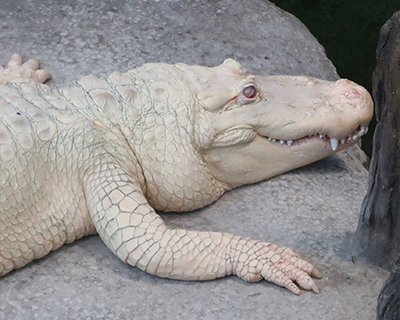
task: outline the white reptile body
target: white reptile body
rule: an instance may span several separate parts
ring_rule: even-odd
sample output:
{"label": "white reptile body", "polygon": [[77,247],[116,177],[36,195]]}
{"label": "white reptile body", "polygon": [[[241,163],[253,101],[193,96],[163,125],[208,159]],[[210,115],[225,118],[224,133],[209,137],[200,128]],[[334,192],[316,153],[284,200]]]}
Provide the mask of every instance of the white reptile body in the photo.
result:
{"label": "white reptile body", "polygon": [[[11,63],[2,76],[9,81],[0,87],[0,276],[20,267],[86,235],[98,233],[108,247],[123,261],[157,276],[187,280],[205,280],[235,274],[248,281],[265,279],[286,287],[294,293],[300,293],[294,281],[304,288],[318,290],[309,274],[319,277],[319,272],[289,249],[225,233],[188,231],[167,228],[155,211],[187,211],[202,207],[215,201],[226,191],[239,185],[256,182],[322,158],[355,143],[364,132],[372,114],[372,101],[364,89],[344,79],[334,83],[303,77],[271,77],[267,86],[264,78],[248,75],[236,61],[228,60],[220,66],[213,68],[182,65],[148,64],[124,74],[114,73],[104,79],[89,76],[68,87],[54,90],[29,78],[43,82],[47,77],[35,78],[34,63],[30,74],[10,80],[10,69],[21,68],[20,63]],[[255,86],[258,95],[249,99],[242,94],[246,86]],[[293,86],[298,99],[292,100],[286,89]],[[309,105],[302,105],[302,101],[310,101]],[[274,106],[270,111],[266,103]]]}

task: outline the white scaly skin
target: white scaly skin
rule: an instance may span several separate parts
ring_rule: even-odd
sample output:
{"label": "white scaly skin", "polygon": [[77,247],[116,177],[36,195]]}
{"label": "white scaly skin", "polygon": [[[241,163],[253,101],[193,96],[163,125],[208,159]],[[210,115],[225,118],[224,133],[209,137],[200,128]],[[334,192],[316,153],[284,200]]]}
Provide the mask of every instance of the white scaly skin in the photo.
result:
{"label": "white scaly skin", "polygon": [[51,90],[46,86],[33,81],[43,82],[51,75],[38,69],[38,63],[32,59],[23,65],[19,55],[14,55],[7,68],[0,70],[0,139],[0,276],[83,236],[97,232],[109,248],[123,261],[157,276],[187,280],[207,280],[234,274],[248,281],[269,280],[299,295],[300,291],[294,282],[304,289],[319,291],[310,275],[320,277],[319,271],[289,249],[225,233],[191,231],[168,228],[154,210],[173,211],[193,210],[212,203],[227,190],[237,186],[258,181],[320,159],[354,144],[365,131],[372,114],[372,101],[364,89],[347,80],[340,80],[334,83],[310,78],[281,76],[263,77],[248,75],[237,62],[230,60],[215,68],[182,65],[148,64],[124,74],[114,73],[105,79],[89,76],[66,88]]}

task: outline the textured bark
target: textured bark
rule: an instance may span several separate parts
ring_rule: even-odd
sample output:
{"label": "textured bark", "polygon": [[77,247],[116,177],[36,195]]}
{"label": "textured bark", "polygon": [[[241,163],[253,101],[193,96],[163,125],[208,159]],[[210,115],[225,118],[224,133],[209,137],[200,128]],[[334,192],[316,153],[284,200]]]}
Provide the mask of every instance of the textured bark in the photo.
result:
{"label": "textured bark", "polygon": [[400,298],[399,294],[400,288],[400,259],[398,259],[389,277],[385,283],[380,293],[378,300],[377,316],[377,320],[393,320],[400,319]]}
{"label": "textured bark", "polygon": [[362,255],[375,264],[390,269],[395,262],[399,254],[400,230],[399,183],[399,134],[400,112],[400,10],[391,17],[381,29],[380,37],[377,49],[377,65],[373,75],[373,95],[377,120],[378,122],[373,141],[373,152],[369,176],[369,185],[367,194],[363,201],[360,218],[354,239],[359,247]]}

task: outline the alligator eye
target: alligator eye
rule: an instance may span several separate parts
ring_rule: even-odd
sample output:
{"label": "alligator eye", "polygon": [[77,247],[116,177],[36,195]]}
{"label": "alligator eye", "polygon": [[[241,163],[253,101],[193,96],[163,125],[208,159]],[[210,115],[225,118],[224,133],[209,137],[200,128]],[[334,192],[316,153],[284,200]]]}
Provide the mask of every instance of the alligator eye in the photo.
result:
{"label": "alligator eye", "polygon": [[255,98],[258,92],[257,88],[253,85],[250,85],[246,87],[242,90],[243,97],[244,95],[247,99],[251,99]]}

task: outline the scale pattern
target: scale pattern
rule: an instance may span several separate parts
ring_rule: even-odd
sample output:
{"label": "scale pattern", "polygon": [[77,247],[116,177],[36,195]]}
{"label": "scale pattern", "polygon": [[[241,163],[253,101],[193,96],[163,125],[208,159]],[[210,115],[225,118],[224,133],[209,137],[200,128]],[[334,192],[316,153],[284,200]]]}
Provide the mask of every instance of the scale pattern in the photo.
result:
{"label": "scale pattern", "polygon": [[[248,75],[237,62],[230,60],[215,68],[182,65],[148,64],[124,74],[114,73],[104,79],[88,76],[68,87],[54,90],[42,84],[50,75],[46,72],[38,69],[38,62],[31,60],[23,64],[19,55],[14,55],[6,68],[0,69],[0,276],[43,256],[52,251],[83,236],[98,233],[106,245],[123,261],[157,276],[186,280],[207,280],[234,274],[247,281],[270,280],[299,295],[300,291],[294,282],[308,290],[319,291],[310,275],[320,277],[320,272],[290,249],[225,233],[192,231],[168,228],[154,210],[183,211],[196,209],[212,203],[226,191],[236,186],[214,176],[207,159],[216,159],[214,154],[207,158],[204,150],[239,148],[256,136],[254,129],[240,127],[230,131],[219,132],[216,125],[209,125],[228,110],[239,110],[243,105],[262,101],[260,96],[255,97],[255,87],[246,91],[252,93],[249,99],[237,96],[237,91],[243,83],[253,83],[255,76]],[[243,179],[242,184],[251,182]]]}

